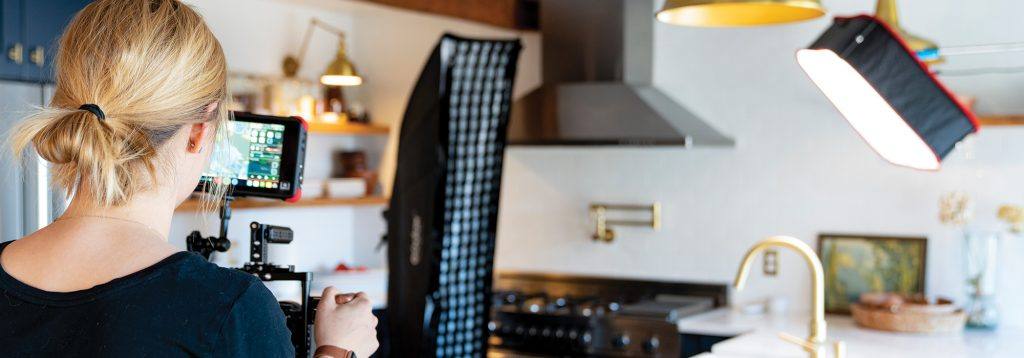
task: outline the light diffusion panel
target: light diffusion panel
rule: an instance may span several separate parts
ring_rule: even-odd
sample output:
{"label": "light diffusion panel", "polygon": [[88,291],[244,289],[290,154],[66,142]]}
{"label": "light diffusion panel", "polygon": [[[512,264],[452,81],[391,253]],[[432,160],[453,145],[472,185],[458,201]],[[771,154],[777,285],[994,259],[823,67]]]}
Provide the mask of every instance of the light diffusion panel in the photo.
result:
{"label": "light diffusion panel", "polygon": [[394,188],[388,212],[389,295],[388,301],[390,357],[480,357],[486,355],[493,264],[500,183],[512,89],[520,45],[518,41],[473,40],[445,34],[428,60],[413,91],[402,122]]}
{"label": "light diffusion panel", "polygon": [[509,73],[510,61],[516,61],[519,43],[451,40],[443,43],[441,51],[452,51],[451,60],[448,124],[444,223],[438,281],[437,302],[438,311],[436,356],[480,356],[485,350],[487,338],[486,324],[489,320],[493,258],[494,253],[499,193],[506,131],[513,79]]}

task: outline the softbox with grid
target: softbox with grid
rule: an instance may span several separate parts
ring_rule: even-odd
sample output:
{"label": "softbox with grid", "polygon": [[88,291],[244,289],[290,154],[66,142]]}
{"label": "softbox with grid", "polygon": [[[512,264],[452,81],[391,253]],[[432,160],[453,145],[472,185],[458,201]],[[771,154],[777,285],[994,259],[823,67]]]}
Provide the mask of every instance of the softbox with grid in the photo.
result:
{"label": "softbox with grid", "polygon": [[389,354],[393,357],[480,357],[486,354],[493,263],[499,196],[512,90],[520,46],[519,40],[503,41],[468,39],[446,34],[442,37],[423,69],[407,106],[400,132],[397,169],[388,213],[388,230],[389,286],[388,290]]}

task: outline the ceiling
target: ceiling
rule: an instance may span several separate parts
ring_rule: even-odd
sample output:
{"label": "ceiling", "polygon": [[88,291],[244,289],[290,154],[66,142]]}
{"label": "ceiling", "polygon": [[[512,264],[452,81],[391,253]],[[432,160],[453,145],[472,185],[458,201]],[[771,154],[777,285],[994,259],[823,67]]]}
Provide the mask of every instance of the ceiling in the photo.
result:
{"label": "ceiling", "polygon": [[[962,0],[900,0],[898,4],[902,26],[914,34],[936,41],[940,47],[1024,42],[1024,21],[1020,21],[1020,14],[1024,13],[1024,1],[1005,0],[966,1]],[[1020,98],[1024,90],[1024,51],[993,54],[949,56],[944,63],[933,66],[940,79],[956,94],[975,98],[974,110],[981,115],[1024,115],[1024,101]],[[507,28],[531,29],[536,27],[536,0],[360,0],[413,10],[461,18]],[[872,0],[822,0],[830,16],[872,13],[876,2]],[[660,6],[662,0],[656,0],[656,6]]]}

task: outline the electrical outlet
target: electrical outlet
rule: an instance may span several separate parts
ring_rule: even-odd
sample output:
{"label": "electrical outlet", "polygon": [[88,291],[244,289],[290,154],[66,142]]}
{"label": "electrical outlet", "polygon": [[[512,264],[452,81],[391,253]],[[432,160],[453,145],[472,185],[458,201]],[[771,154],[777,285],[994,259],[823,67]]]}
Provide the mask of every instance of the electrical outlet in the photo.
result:
{"label": "electrical outlet", "polygon": [[765,276],[776,276],[778,272],[778,252],[773,249],[769,249],[764,252],[763,259],[763,272]]}

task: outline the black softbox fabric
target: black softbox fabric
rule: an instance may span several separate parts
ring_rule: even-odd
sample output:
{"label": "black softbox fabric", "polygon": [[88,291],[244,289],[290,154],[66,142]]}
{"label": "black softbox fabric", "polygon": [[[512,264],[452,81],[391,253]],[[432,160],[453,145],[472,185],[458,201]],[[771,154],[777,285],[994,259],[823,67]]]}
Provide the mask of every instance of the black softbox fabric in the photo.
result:
{"label": "black softbox fabric", "polygon": [[403,119],[399,141],[397,170],[389,209],[387,213],[389,273],[388,303],[390,355],[394,357],[478,357],[486,355],[492,274],[501,175],[512,90],[520,46],[519,40],[501,41],[468,39],[446,34],[441,39],[426,64],[414,89]]}
{"label": "black softbox fabric", "polygon": [[917,59],[915,54],[896,32],[883,21],[868,15],[851,17],[837,17],[832,24],[808,49],[829,49],[845,60],[867,80],[871,85],[926,143],[940,160],[953,150],[956,144],[967,135],[976,131],[978,127],[977,120],[971,112],[960,104],[955,98],[933,75],[927,67]]}

